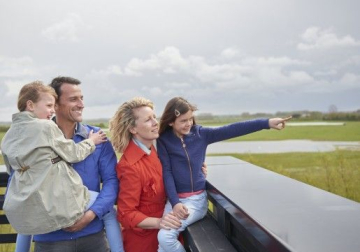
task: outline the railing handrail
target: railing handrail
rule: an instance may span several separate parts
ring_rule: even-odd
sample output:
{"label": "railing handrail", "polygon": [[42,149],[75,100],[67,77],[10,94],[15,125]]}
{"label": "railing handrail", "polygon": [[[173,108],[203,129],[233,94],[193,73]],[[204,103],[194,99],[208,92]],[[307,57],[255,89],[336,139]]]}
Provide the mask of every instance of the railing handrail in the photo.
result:
{"label": "railing handrail", "polygon": [[[0,244],[11,243],[15,243],[16,241],[16,234],[4,233],[6,234],[2,233],[0,235]],[[7,186],[8,176],[8,175],[5,171],[5,166],[0,166],[0,187],[4,188]],[[0,225],[4,225],[9,223],[8,220],[4,214],[0,214]],[[3,208],[4,199],[4,195],[0,195],[0,210],[4,209]]]}
{"label": "railing handrail", "polygon": [[[209,197],[215,206],[215,212],[223,212],[215,215],[224,233],[234,244],[245,236],[249,246],[254,246],[248,251],[295,251],[299,252],[346,251],[359,251],[360,243],[358,236],[360,232],[360,204],[356,202],[325,191],[265,169],[232,157],[207,157],[206,162],[208,166],[208,174],[207,178]],[[238,244],[237,248],[241,250],[242,245]]]}

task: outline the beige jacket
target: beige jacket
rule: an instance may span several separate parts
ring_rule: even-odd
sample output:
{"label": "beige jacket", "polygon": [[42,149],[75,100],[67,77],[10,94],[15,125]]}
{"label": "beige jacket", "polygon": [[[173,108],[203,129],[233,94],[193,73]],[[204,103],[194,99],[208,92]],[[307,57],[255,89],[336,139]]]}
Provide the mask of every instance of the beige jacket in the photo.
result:
{"label": "beige jacket", "polygon": [[82,184],[82,180],[78,173],[66,162],[75,163],[84,159],[96,149],[92,140],[85,140],[77,144],[71,140],[67,140],[56,124],[52,120],[38,119],[30,112],[21,112],[13,115],[13,122],[10,128],[2,140],[1,147],[5,163],[9,174],[14,170],[11,180],[8,186],[3,208],[10,223],[19,234],[40,234],[55,231],[72,225],[82,216],[89,199],[88,189]]}

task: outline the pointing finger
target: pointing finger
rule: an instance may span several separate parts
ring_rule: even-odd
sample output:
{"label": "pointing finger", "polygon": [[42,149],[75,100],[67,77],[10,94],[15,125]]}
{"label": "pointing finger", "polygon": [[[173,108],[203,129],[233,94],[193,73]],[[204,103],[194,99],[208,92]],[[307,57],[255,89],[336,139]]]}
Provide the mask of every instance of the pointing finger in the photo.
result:
{"label": "pointing finger", "polygon": [[293,118],[291,117],[293,116],[290,116],[285,118],[284,117],[283,121],[287,121]]}

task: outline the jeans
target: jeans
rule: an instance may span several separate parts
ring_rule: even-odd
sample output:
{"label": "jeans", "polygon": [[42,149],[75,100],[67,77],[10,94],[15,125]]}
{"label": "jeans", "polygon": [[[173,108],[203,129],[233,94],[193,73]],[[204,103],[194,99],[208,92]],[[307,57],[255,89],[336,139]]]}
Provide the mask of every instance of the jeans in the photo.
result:
{"label": "jeans", "polygon": [[108,245],[106,241],[105,234],[104,230],[100,231],[100,232],[90,235],[71,240],[52,242],[35,242],[35,252],[110,252]]}
{"label": "jeans", "polygon": [[[106,234],[107,239],[110,247],[111,252],[124,252],[122,235],[119,222],[117,220],[116,215],[116,211],[113,207],[108,213],[104,215],[102,219],[104,223]],[[87,209],[94,203],[99,193],[94,191],[89,191],[90,195],[90,201],[89,201]]]}
{"label": "jeans", "polygon": [[[185,252],[185,250],[181,243],[178,240],[179,233],[185,230],[186,227],[197,221],[201,219],[206,215],[207,211],[207,197],[206,190],[200,194],[191,196],[187,198],[180,198],[180,202],[187,207],[189,212],[189,216],[185,220],[181,220],[182,226],[178,229],[173,229],[169,230],[161,229],[159,230],[158,235],[159,247],[158,252]],[[172,207],[169,201],[165,205],[164,215],[172,211]]]}
{"label": "jeans", "polygon": [[[122,235],[119,222],[117,220],[116,215],[116,211],[113,207],[108,213],[103,216],[103,220],[106,232],[106,236],[111,250],[111,252],[124,252]],[[26,235],[18,234],[16,241],[16,248],[15,252],[29,252],[31,243],[32,237],[31,235]],[[86,210],[88,210],[90,206],[94,203],[99,193],[94,191],[89,191],[90,195],[90,199],[88,204]]]}
{"label": "jeans", "polygon": [[27,235],[17,234],[16,243],[16,247],[15,252],[29,252],[30,250],[31,243],[32,237],[32,235]]}
{"label": "jeans", "polygon": [[113,207],[108,213],[103,216],[103,220],[105,228],[106,234],[107,239],[110,247],[111,252],[124,252],[123,242],[122,235],[119,222],[118,221],[116,217],[116,211]]}

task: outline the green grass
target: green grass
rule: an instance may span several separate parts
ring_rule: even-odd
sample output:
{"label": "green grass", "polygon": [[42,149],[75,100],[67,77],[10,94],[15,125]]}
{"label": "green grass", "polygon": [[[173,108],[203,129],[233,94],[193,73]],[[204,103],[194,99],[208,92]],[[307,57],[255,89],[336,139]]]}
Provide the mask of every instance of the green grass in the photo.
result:
{"label": "green grass", "polygon": [[0,132],[0,142],[5,134],[5,132]]}
{"label": "green grass", "polygon": [[305,183],[355,201],[360,202],[360,151],[348,151],[338,150],[333,152],[303,153],[269,154],[220,154],[223,155],[229,155],[251,163]]}

